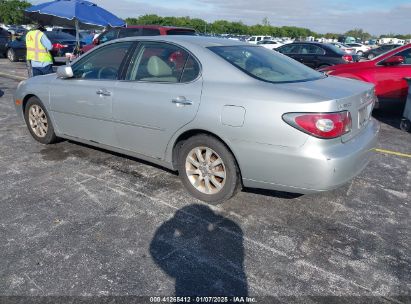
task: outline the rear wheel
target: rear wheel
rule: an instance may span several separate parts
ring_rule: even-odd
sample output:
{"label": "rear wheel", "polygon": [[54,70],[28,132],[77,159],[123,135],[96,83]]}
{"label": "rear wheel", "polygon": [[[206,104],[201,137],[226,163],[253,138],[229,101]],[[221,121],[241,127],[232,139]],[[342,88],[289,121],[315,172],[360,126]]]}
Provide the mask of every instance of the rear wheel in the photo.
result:
{"label": "rear wheel", "polygon": [[322,65],[321,65],[317,68],[318,70],[329,67],[331,65],[324,64]]}
{"label": "rear wheel", "polygon": [[49,144],[53,143],[57,141],[57,137],[55,134],[54,129],[49,116],[44,106],[40,100],[36,97],[31,97],[27,103],[25,110],[25,120],[28,128],[33,138],[43,144]]}
{"label": "rear wheel", "polygon": [[363,55],[363,51],[359,51],[358,50],[357,55],[362,56]]}
{"label": "rear wheel", "polygon": [[370,60],[374,58],[376,56],[372,53],[370,53],[367,58]]}
{"label": "rear wheel", "polygon": [[12,62],[16,62],[17,60],[18,62],[17,57],[14,50],[11,48],[10,47],[7,51],[7,58]]}
{"label": "rear wheel", "polygon": [[180,177],[184,185],[191,195],[198,199],[206,202],[217,203],[230,199],[240,188],[240,174],[234,157],[225,145],[214,137],[204,134],[192,137],[185,141],[180,149],[178,157],[178,169]]}

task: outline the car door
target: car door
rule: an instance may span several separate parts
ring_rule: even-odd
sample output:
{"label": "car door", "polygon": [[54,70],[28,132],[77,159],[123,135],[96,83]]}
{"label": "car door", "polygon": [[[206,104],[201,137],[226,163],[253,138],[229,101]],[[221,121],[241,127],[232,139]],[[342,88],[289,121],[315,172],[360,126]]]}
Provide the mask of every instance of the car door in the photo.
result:
{"label": "car door", "polygon": [[299,44],[290,44],[282,46],[278,49],[280,53],[281,53],[298,61],[300,61],[299,53],[301,48],[301,45]]}
{"label": "car door", "polygon": [[113,101],[113,116],[116,123],[115,128],[120,148],[144,155],[160,159],[164,158],[165,150],[170,139],[175,132],[194,119],[200,103],[202,87],[202,78],[200,72],[200,64],[194,56],[184,49],[174,44],[169,43],[144,41],[140,43],[130,60],[129,67],[124,80],[117,83],[115,97]]}
{"label": "car door", "polygon": [[324,56],[326,52],[322,48],[315,45],[309,44],[302,44],[299,53],[299,58],[298,58],[300,62],[312,68],[318,68],[319,65],[321,60],[321,56]]}
{"label": "car door", "polygon": [[58,131],[63,134],[74,137],[109,145],[116,145],[112,117],[112,100],[114,93],[115,84],[122,69],[122,65],[129,51],[133,44],[132,42],[120,42],[107,44],[91,52],[72,65],[74,77],[69,79],[56,78],[50,85],[50,108]]}
{"label": "car door", "polygon": [[399,65],[384,65],[382,61],[378,63],[376,69],[375,78],[377,85],[377,94],[383,99],[399,99],[405,101],[408,91],[408,86],[407,81],[403,78],[407,77],[411,77],[411,48],[406,49],[393,55],[394,56],[402,56],[404,59],[404,63]]}

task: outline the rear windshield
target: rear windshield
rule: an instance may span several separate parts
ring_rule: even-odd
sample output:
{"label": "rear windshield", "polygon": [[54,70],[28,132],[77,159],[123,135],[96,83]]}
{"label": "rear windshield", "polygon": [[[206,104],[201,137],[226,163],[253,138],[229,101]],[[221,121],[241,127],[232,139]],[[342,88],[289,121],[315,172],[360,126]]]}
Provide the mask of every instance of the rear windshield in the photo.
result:
{"label": "rear windshield", "polygon": [[223,46],[209,47],[209,49],[242,71],[251,76],[260,80],[273,83],[296,82],[315,80],[326,77],[325,75],[305,66],[286,56],[259,46],[244,46]]}
{"label": "rear windshield", "polygon": [[177,29],[171,29],[167,31],[167,35],[195,35],[195,31],[193,30]]}
{"label": "rear windshield", "polygon": [[331,44],[326,44],[328,47],[330,49],[335,53],[339,55],[341,55],[341,56],[346,54],[345,51]]}

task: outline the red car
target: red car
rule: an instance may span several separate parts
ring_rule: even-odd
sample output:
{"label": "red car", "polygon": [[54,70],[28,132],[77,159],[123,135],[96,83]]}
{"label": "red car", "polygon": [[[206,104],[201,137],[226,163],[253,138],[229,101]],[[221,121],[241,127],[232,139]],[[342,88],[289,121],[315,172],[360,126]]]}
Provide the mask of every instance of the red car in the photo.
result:
{"label": "red car", "polygon": [[408,91],[408,85],[404,77],[411,77],[411,43],[383,54],[369,61],[347,64],[338,65],[325,68],[320,70],[329,75],[338,76],[355,79],[372,83],[376,86],[376,92],[379,102],[379,106],[387,106],[397,102],[405,103]]}
{"label": "red car", "polygon": [[82,49],[84,53],[95,47],[95,46],[105,42],[119,38],[122,38],[134,36],[147,36],[170,35],[194,35],[196,34],[195,30],[190,28],[176,27],[167,26],[149,25],[139,25],[137,26],[129,26],[122,28],[112,28],[105,31],[101,34],[95,39],[94,39],[92,44],[85,45]]}

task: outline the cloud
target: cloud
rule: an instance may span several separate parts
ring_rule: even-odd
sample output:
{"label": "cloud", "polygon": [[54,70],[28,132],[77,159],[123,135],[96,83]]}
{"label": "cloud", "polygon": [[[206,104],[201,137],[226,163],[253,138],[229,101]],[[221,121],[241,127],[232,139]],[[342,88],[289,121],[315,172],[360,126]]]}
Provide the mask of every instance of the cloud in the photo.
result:
{"label": "cloud", "polygon": [[[240,20],[249,25],[261,22],[264,17],[268,17],[271,24],[277,26],[297,26],[306,27],[321,33],[332,32],[345,32],[354,28],[361,28],[373,34],[393,33],[404,34],[411,34],[411,4],[402,4],[381,6],[362,2],[361,6],[355,5],[355,1],[339,2],[328,0],[233,0],[226,1],[220,0],[184,0],[168,1],[160,0],[154,1],[130,0],[95,0],[94,2],[123,18],[130,17],[136,17],[146,14],[155,14],[163,16],[186,16],[202,18],[208,21],[213,21],[219,19],[226,19],[232,21]],[[36,0],[34,2],[44,2]]]}

